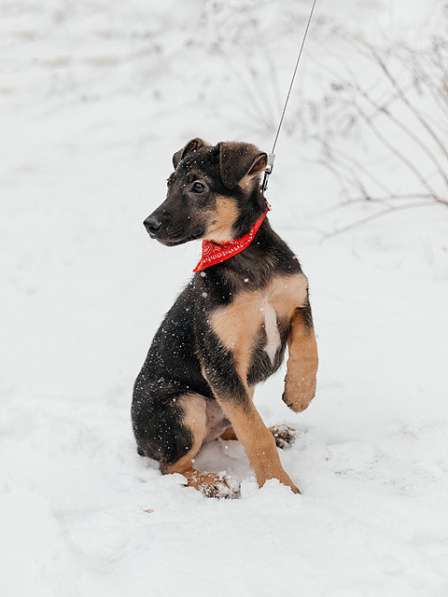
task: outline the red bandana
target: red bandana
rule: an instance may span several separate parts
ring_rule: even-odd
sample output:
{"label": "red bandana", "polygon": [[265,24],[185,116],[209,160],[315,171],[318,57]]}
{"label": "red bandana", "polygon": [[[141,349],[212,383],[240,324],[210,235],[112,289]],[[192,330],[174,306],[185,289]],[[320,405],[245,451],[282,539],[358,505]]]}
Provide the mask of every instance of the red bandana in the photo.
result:
{"label": "red bandana", "polygon": [[230,259],[236,255],[242,252],[249,247],[267,216],[269,210],[269,206],[264,213],[259,217],[253,225],[248,233],[239,238],[219,244],[209,240],[202,240],[202,255],[199,262],[193,271],[198,272],[202,271],[212,266]]}

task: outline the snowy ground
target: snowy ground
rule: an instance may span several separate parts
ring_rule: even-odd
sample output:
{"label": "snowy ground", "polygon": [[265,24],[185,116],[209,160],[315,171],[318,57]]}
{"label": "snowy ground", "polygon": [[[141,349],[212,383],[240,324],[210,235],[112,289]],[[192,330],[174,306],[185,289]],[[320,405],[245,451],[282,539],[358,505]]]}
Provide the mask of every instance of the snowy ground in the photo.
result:
{"label": "snowy ground", "polygon": [[[2,341],[1,345],[0,492],[0,594],[5,597],[56,597],[146,595],[153,597],[223,595],[270,597],[275,594],[342,597],[374,596],[441,597],[448,594],[448,394],[446,377],[448,320],[448,214],[441,207],[405,212],[322,242],[322,233],[331,231],[346,214],[329,209],[337,203],[333,182],[316,166],[308,165],[299,138],[283,136],[269,193],[273,224],[297,251],[310,278],[321,360],[318,397],[304,414],[295,415],[281,403],[282,373],[257,390],[257,403],[267,423],[288,423],[299,430],[295,447],[281,454],[285,467],[305,492],[299,497],[273,482],[259,491],[237,442],[217,442],[204,450],[199,463],[204,470],[224,470],[243,481],[240,501],[209,500],[181,486],[181,476],[161,476],[155,463],[137,457],[129,421],[130,390],[155,329],[196,262],[199,247],[195,244],[169,250],[149,240],[140,222],[162,200],[172,152],[196,134],[212,141],[243,137],[267,148],[272,137],[268,115],[276,116],[275,87],[266,91],[261,74],[269,71],[265,46],[269,47],[283,89],[295,47],[291,37],[296,26],[275,1],[264,6],[259,24],[246,25],[253,11],[233,3],[176,2],[48,2],[43,6],[21,1],[1,3],[0,44],[1,205],[0,238]],[[413,13],[400,2],[351,2],[339,13],[327,7],[321,14],[411,35],[432,16],[420,8]],[[309,56],[331,52],[310,41]],[[303,78],[312,86],[311,58]],[[246,109],[260,100],[259,112]],[[253,42],[258,31],[264,44]]]}

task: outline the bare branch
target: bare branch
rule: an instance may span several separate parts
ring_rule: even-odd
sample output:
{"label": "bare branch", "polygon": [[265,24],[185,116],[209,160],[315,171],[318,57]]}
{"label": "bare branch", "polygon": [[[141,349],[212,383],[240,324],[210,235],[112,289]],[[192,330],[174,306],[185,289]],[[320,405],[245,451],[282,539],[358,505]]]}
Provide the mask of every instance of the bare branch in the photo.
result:
{"label": "bare branch", "polygon": [[414,107],[403,92],[396,79],[392,74],[384,61],[373,46],[369,44],[365,44],[370,50],[377,63],[395,89],[396,89],[404,103],[414,115],[430,135],[444,155],[448,158],[448,151],[442,142],[427,121],[421,117],[421,115]]}
{"label": "bare branch", "polygon": [[345,226],[339,228],[323,236],[321,243],[329,239],[353,229],[390,214],[394,212],[423,207],[430,207],[432,203],[425,202],[403,206],[393,206],[379,212],[370,215],[355,221]]}
{"label": "bare branch", "polygon": [[408,168],[410,172],[412,172],[422,185],[435,199],[437,193],[431,187],[425,178],[421,174],[414,164],[399,150],[379,131],[377,127],[359,106],[358,104],[355,104],[361,117],[379,140]]}
{"label": "bare branch", "polygon": [[429,147],[427,147],[419,137],[415,134],[394,115],[389,109],[379,105],[358,85],[356,85],[356,89],[367,102],[376,109],[383,114],[413,141],[428,157],[432,161],[441,177],[444,181],[447,186],[448,184],[448,177],[442,168],[436,157]]}

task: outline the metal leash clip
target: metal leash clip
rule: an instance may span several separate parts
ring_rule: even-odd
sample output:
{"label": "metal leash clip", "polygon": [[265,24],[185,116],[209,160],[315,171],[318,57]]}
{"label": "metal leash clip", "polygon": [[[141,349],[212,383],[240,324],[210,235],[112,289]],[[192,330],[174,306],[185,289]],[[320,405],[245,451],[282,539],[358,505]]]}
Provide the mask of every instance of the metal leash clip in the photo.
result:
{"label": "metal leash clip", "polygon": [[262,183],[261,188],[262,191],[265,192],[267,188],[268,184],[269,175],[272,173],[274,165],[275,158],[275,154],[273,153],[269,153],[271,154],[268,154],[267,166],[266,166]]}

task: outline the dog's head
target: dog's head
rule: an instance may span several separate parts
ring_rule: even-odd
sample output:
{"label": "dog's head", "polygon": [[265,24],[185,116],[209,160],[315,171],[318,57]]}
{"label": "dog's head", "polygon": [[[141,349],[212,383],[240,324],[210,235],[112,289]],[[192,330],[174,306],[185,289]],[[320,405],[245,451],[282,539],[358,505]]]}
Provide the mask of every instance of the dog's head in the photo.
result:
{"label": "dog's head", "polygon": [[151,237],[168,246],[178,245],[199,238],[223,242],[234,238],[246,221],[253,220],[265,209],[266,203],[260,190],[259,177],[267,166],[267,155],[251,144],[235,142],[222,142],[212,147],[200,139],[194,138],[172,156],[174,171],[168,179],[168,188],[166,200],[149,216],[145,219],[144,224]]}

